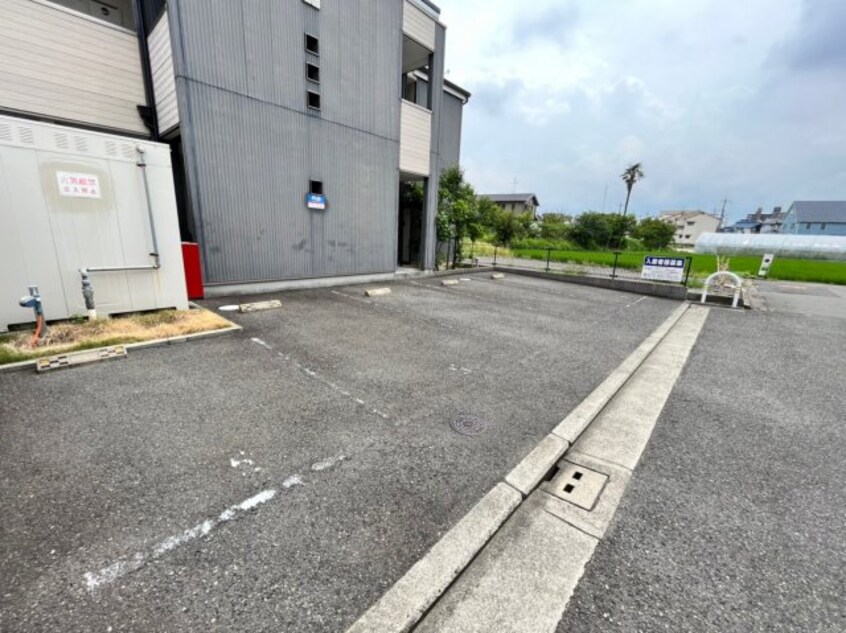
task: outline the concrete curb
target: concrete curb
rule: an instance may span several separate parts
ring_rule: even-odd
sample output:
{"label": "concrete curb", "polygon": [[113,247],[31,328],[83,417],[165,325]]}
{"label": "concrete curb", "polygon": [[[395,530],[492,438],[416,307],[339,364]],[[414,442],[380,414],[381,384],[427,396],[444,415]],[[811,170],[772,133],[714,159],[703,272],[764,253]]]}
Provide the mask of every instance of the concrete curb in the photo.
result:
{"label": "concrete curb", "polygon": [[569,448],[569,442],[553,434],[548,434],[505,478],[505,482],[513,487],[526,497],[539,485],[541,481]]}
{"label": "concrete curb", "polygon": [[[175,337],[171,337],[133,343],[121,344],[121,346],[128,350],[133,350],[158,347],[188,342],[194,340],[226,335],[232,333],[243,330],[242,326],[233,323],[230,327],[205,332],[201,332]],[[22,371],[30,368],[34,369],[38,359],[33,359],[0,366],[0,374],[6,372]],[[93,351],[105,349],[112,346],[105,346],[85,351]]]}
{"label": "concrete curb", "polygon": [[392,632],[403,633],[410,631],[497,531],[522,501],[522,495],[506,484],[500,483],[495,487],[431,548],[427,554],[421,559],[348,629],[346,633],[369,633]]}
{"label": "concrete curb", "polygon": [[628,357],[586,398],[557,426],[551,433],[572,444],[576,442],[579,436],[618,392],[626,382],[652,352],[689,308],[691,304],[685,303],[680,306],[639,345],[632,354]]}
{"label": "concrete curb", "polygon": [[379,283],[392,283],[424,278],[471,274],[475,272],[493,272],[493,267],[486,266],[475,268],[462,268],[451,270],[436,271],[428,270],[382,273],[363,275],[297,279],[273,282],[250,282],[231,284],[210,284],[205,287],[205,299],[212,299],[243,296],[243,297],[298,290],[306,290],[347,286],[373,285]]}
{"label": "concrete curb", "polygon": [[575,275],[562,272],[548,272],[536,270],[496,265],[495,270],[522,276],[539,278],[543,279],[620,291],[684,301],[687,296],[687,288],[679,284],[660,283],[633,279],[595,277],[586,275]]}
{"label": "concrete curb", "polygon": [[681,305],[662,323],[569,415],[505,476],[505,482],[500,482],[452,528],[401,578],[348,629],[346,633],[405,633],[415,627],[429,609],[464,570],[511,515],[537,487],[583,432],[665,337],[691,305],[686,302]]}
{"label": "concrete curb", "polygon": [[460,268],[441,271],[434,271],[432,276],[436,277],[440,277],[462,275],[468,275],[480,273],[491,273],[495,271],[494,267],[490,266],[479,266],[481,267]]}

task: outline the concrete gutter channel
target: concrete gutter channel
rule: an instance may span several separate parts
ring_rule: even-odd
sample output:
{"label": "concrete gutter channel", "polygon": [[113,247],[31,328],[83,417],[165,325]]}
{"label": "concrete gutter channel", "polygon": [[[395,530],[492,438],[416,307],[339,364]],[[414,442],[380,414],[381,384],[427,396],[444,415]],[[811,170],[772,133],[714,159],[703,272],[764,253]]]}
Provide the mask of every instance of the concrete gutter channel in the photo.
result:
{"label": "concrete gutter channel", "polygon": [[708,308],[683,303],[665,321],[507,475],[348,629],[347,633],[378,633],[466,631],[554,631],[594,549],[605,533],[654,426],[708,315]]}

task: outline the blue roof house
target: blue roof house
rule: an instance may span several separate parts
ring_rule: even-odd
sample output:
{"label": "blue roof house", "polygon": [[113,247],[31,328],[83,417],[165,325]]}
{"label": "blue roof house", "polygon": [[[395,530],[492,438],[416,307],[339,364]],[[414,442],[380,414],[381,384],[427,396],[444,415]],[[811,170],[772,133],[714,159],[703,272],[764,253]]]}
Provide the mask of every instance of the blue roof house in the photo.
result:
{"label": "blue roof house", "polygon": [[846,201],[795,201],[790,206],[780,232],[786,234],[815,235],[846,236]]}

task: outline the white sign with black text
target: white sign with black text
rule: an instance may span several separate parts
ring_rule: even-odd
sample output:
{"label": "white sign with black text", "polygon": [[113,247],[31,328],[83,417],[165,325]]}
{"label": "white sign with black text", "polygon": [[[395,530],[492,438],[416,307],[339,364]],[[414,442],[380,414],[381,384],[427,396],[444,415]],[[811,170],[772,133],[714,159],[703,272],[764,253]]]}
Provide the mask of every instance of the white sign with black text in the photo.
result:
{"label": "white sign with black text", "polygon": [[657,256],[645,256],[641,274],[642,279],[679,283],[684,282],[686,259],[684,258]]}

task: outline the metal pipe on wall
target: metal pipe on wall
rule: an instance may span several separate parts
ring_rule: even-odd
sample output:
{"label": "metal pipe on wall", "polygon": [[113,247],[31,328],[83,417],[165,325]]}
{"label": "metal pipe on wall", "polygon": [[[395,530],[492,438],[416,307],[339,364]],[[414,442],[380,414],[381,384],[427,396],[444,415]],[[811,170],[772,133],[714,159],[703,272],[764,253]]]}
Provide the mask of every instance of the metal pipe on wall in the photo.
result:
{"label": "metal pipe on wall", "polygon": [[136,150],[138,154],[138,160],[136,164],[141,168],[142,172],[148,216],[151,232],[153,247],[153,252],[149,254],[154,258],[155,264],[155,269],[160,267],[158,243],[151,198],[147,172],[146,153],[142,146],[137,146]]}

